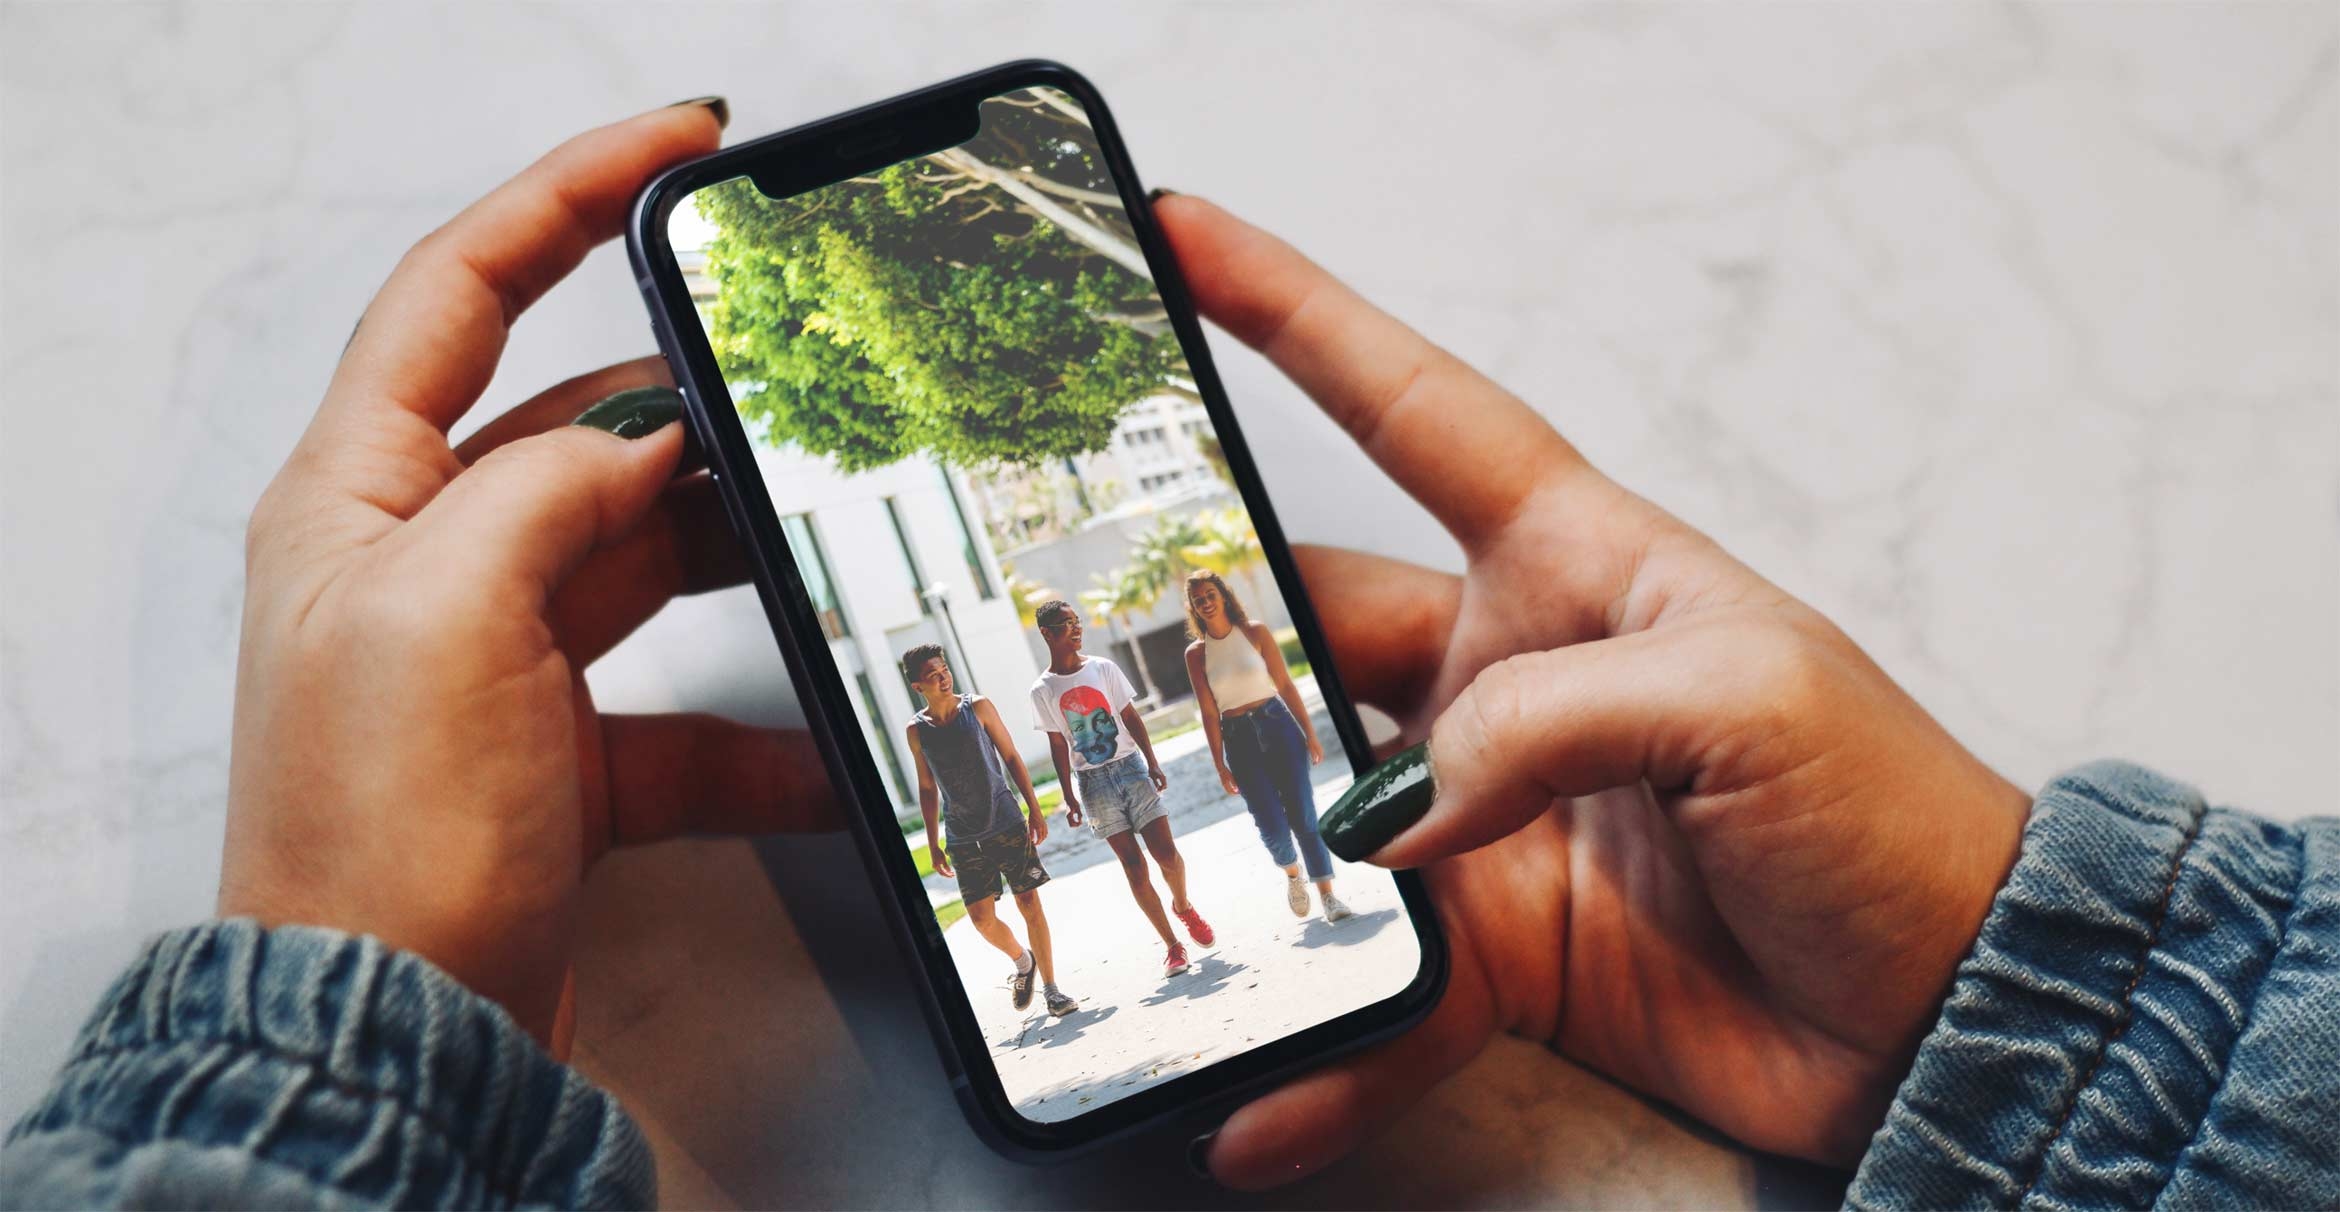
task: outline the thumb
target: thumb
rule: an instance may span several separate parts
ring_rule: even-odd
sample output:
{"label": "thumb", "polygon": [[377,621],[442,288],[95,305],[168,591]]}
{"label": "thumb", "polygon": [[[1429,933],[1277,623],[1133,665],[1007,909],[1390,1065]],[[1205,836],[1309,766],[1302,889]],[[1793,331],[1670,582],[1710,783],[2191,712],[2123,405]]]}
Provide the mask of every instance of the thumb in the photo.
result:
{"label": "thumb", "polygon": [[1751,752],[1774,730],[1764,728],[1765,719],[1785,720],[1786,701],[1802,679],[1783,667],[1781,656],[1802,646],[1792,629],[1767,625],[1690,623],[1507,658],[1483,670],[1438,719],[1427,742],[1390,759],[1358,781],[1327,814],[1320,830],[1330,849],[1344,857],[1391,867],[1419,866],[1499,840],[1541,816],[1557,798],[1583,796],[1645,780],[1661,792],[1689,787],[1739,745]]}
{"label": "thumb", "polygon": [[622,393],[589,409],[573,424],[506,443],[487,454],[453,481],[401,530],[401,537],[418,545],[441,572],[474,584],[523,583],[547,597],[588,554],[621,538],[649,512],[677,470],[683,449],[680,395],[669,388],[642,388]]}

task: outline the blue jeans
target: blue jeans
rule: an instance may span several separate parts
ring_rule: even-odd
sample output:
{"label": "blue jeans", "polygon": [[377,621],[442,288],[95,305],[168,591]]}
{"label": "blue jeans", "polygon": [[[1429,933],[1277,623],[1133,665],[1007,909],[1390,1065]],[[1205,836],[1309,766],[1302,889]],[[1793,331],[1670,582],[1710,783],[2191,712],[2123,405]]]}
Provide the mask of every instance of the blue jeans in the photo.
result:
{"label": "blue jeans", "polygon": [[[2340,1207],[2340,822],[2326,817],[2287,826],[2207,805],[2194,790],[2133,766],[2103,762],[2060,777],[2039,794],[2019,857],[1846,1195],[1851,1207]],[[0,1150],[0,1207],[277,1206],[567,1207],[648,1206],[656,1194],[644,1138],[612,1097],[544,1054],[504,1013],[418,958],[331,931],[230,921],[183,928],[151,942],[94,1011],[57,1079]]]}
{"label": "blue jeans", "polygon": [[1304,857],[1308,877],[1323,880],[1332,874],[1332,858],[1319,836],[1305,735],[1281,699],[1273,699],[1241,716],[1221,716],[1220,730],[1227,763],[1264,845],[1277,866],[1288,867]]}

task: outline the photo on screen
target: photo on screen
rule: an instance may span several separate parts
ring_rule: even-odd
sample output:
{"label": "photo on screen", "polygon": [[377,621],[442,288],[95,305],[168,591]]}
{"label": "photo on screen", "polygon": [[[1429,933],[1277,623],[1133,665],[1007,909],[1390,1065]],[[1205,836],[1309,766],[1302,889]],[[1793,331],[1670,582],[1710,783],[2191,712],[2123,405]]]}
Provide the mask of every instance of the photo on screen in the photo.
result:
{"label": "photo on screen", "polygon": [[1421,952],[1391,875],[1333,859],[1316,835],[1316,818],[1350,782],[1350,765],[1082,106],[1064,92],[1032,87],[984,101],[978,133],[966,143],[790,197],[770,198],[745,176],[700,189],[673,213],[669,236],[827,642],[1009,1099],[1029,1120],[1060,1121],[1397,994],[1414,978]]}

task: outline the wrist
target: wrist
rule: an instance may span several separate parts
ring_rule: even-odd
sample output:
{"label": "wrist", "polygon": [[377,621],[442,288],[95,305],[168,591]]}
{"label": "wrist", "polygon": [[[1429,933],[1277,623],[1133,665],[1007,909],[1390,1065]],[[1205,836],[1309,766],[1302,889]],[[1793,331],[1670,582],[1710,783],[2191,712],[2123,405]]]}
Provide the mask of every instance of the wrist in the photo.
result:
{"label": "wrist", "polygon": [[[165,1141],[236,1152],[328,1182],[338,1202],[386,1206],[645,1206],[655,1193],[647,1143],[614,1099],[544,1052],[501,1007],[469,990],[426,959],[369,937],[309,926],[267,927],[241,919],[208,921],[152,939],[91,1014],[55,1087],[17,1132],[96,1126],[135,1133],[121,1142],[127,1150]],[[340,1154],[363,1128],[370,1164],[321,1172],[319,1158]]]}

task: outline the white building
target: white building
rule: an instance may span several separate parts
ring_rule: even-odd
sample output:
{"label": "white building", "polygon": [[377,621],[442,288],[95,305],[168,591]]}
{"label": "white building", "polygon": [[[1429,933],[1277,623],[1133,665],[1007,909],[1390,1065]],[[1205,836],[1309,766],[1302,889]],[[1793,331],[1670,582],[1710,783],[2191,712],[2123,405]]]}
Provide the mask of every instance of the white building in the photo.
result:
{"label": "white building", "polygon": [[[907,461],[874,471],[844,475],[822,458],[757,444],[756,460],[802,577],[821,616],[829,650],[855,703],[856,715],[897,803],[897,812],[917,811],[915,767],[902,731],[922,705],[898,672],[901,653],[927,642],[945,646],[960,689],[993,698],[1027,762],[1040,774],[1048,771],[1046,738],[1031,721],[1027,695],[1040,670],[1010,598],[972,487],[963,475],[931,463]],[[671,235],[693,298],[704,309],[717,294],[701,249],[712,233],[688,207],[678,208]]]}
{"label": "white building", "polygon": [[1125,411],[1105,449],[1043,466],[994,468],[971,480],[986,517],[995,520],[995,538],[1015,548],[1062,538],[1095,518],[1139,505],[1169,507],[1218,493],[1224,487],[1202,451],[1201,437],[1212,432],[1206,408],[1196,400],[1165,393],[1133,404]]}
{"label": "white building", "polygon": [[944,645],[960,689],[993,698],[1027,762],[1046,772],[1046,739],[1029,718],[1028,690],[1040,673],[961,475],[931,464],[906,461],[878,471],[843,476],[825,461],[795,452],[759,448],[756,459],[795,560],[821,618],[831,655],[855,701],[856,714],[902,811],[917,809],[915,770],[902,729],[923,705],[898,672],[901,653],[924,642]]}

